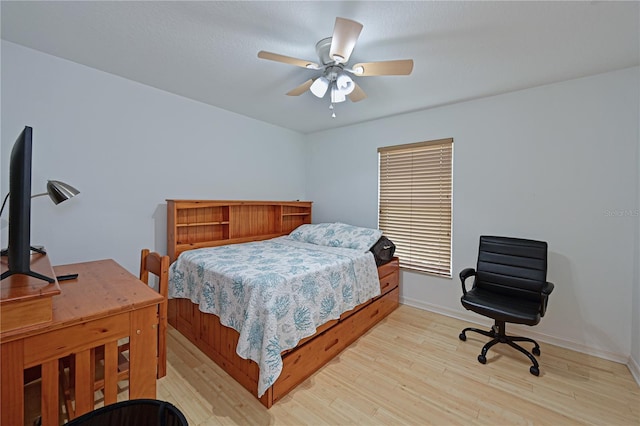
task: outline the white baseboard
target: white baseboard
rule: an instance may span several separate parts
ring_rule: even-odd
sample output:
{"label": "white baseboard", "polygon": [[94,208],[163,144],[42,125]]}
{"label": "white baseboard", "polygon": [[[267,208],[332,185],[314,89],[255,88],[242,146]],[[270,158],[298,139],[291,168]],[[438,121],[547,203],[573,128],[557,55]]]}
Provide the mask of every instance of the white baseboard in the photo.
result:
{"label": "white baseboard", "polygon": [[[638,364],[627,355],[615,353],[587,346],[570,340],[562,339],[542,333],[536,332],[534,328],[515,325],[510,325],[511,330],[519,330],[527,336],[536,340],[579,352],[627,365],[635,379],[639,384],[640,370]],[[484,321],[476,315],[466,315],[457,310],[430,304],[417,300],[404,297],[400,297],[400,303],[421,309],[451,317],[489,328],[493,325],[493,321],[489,320]]]}
{"label": "white baseboard", "polygon": [[640,386],[640,366],[637,360],[636,360],[632,357],[630,357],[627,366],[638,385]]}

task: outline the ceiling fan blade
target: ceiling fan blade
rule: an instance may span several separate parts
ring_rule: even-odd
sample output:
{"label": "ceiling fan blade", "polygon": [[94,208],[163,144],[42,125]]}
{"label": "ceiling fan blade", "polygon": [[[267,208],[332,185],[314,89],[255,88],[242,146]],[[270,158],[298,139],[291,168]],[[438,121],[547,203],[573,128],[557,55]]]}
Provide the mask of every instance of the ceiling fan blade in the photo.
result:
{"label": "ceiling fan blade", "polygon": [[316,79],[310,79],[286,93],[286,95],[291,96],[298,96],[302,94],[308,90],[314,81]]}
{"label": "ceiling fan blade", "polygon": [[362,100],[366,98],[367,96],[365,92],[361,89],[361,87],[354,82],[354,86],[355,86],[354,90],[348,95],[349,99],[353,102],[357,102]]}
{"label": "ceiling fan blade", "polygon": [[357,22],[348,19],[337,17],[335,23],[330,50],[330,58],[339,63],[347,63],[354,48],[363,27],[363,25]]}
{"label": "ceiling fan blade", "polygon": [[[405,60],[396,60],[379,62],[361,63],[356,64],[351,68],[356,76],[373,76],[396,75],[407,75],[411,74],[413,67],[413,60],[409,59]],[[363,72],[358,72],[361,68]]]}
{"label": "ceiling fan blade", "polygon": [[264,59],[275,61],[310,69],[320,69],[320,66],[318,64],[311,61],[304,60],[274,53],[265,51],[261,51],[257,53],[259,58]]}

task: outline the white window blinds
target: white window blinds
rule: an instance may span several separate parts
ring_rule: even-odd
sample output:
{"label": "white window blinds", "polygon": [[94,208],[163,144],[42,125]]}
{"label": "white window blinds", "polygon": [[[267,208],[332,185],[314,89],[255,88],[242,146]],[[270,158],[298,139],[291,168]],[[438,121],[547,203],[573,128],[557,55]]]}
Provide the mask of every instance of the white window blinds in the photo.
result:
{"label": "white window blinds", "polygon": [[452,165],[453,139],[443,139],[434,141],[379,148],[379,227],[396,246],[396,254],[399,258],[401,267],[434,274],[451,278],[452,193]]}

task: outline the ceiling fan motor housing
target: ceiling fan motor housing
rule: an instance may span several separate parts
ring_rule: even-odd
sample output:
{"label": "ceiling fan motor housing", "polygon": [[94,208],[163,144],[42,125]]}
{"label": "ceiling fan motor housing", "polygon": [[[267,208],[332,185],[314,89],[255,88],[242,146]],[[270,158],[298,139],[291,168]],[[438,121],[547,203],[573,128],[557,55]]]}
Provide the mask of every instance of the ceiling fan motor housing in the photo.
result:
{"label": "ceiling fan motor housing", "polygon": [[337,61],[330,57],[330,50],[332,41],[332,37],[328,37],[319,41],[316,45],[316,52],[320,60],[323,65],[328,65]]}
{"label": "ceiling fan motor housing", "polygon": [[323,73],[324,77],[331,82],[336,81],[338,77],[342,72],[343,74],[343,66],[339,64],[335,65],[326,67],[324,72]]}

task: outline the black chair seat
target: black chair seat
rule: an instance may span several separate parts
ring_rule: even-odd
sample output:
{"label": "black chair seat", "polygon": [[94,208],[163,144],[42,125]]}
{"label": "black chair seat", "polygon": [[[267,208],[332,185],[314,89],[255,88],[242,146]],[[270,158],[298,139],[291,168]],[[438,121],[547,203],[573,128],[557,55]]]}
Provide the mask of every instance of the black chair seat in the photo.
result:
{"label": "black chair seat", "polygon": [[540,303],[525,299],[512,297],[507,295],[497,293],[476,287],[468,291],[461,298],[462,305],[467,309],[499,321],[530,325],[537,325],[540,321]]}

